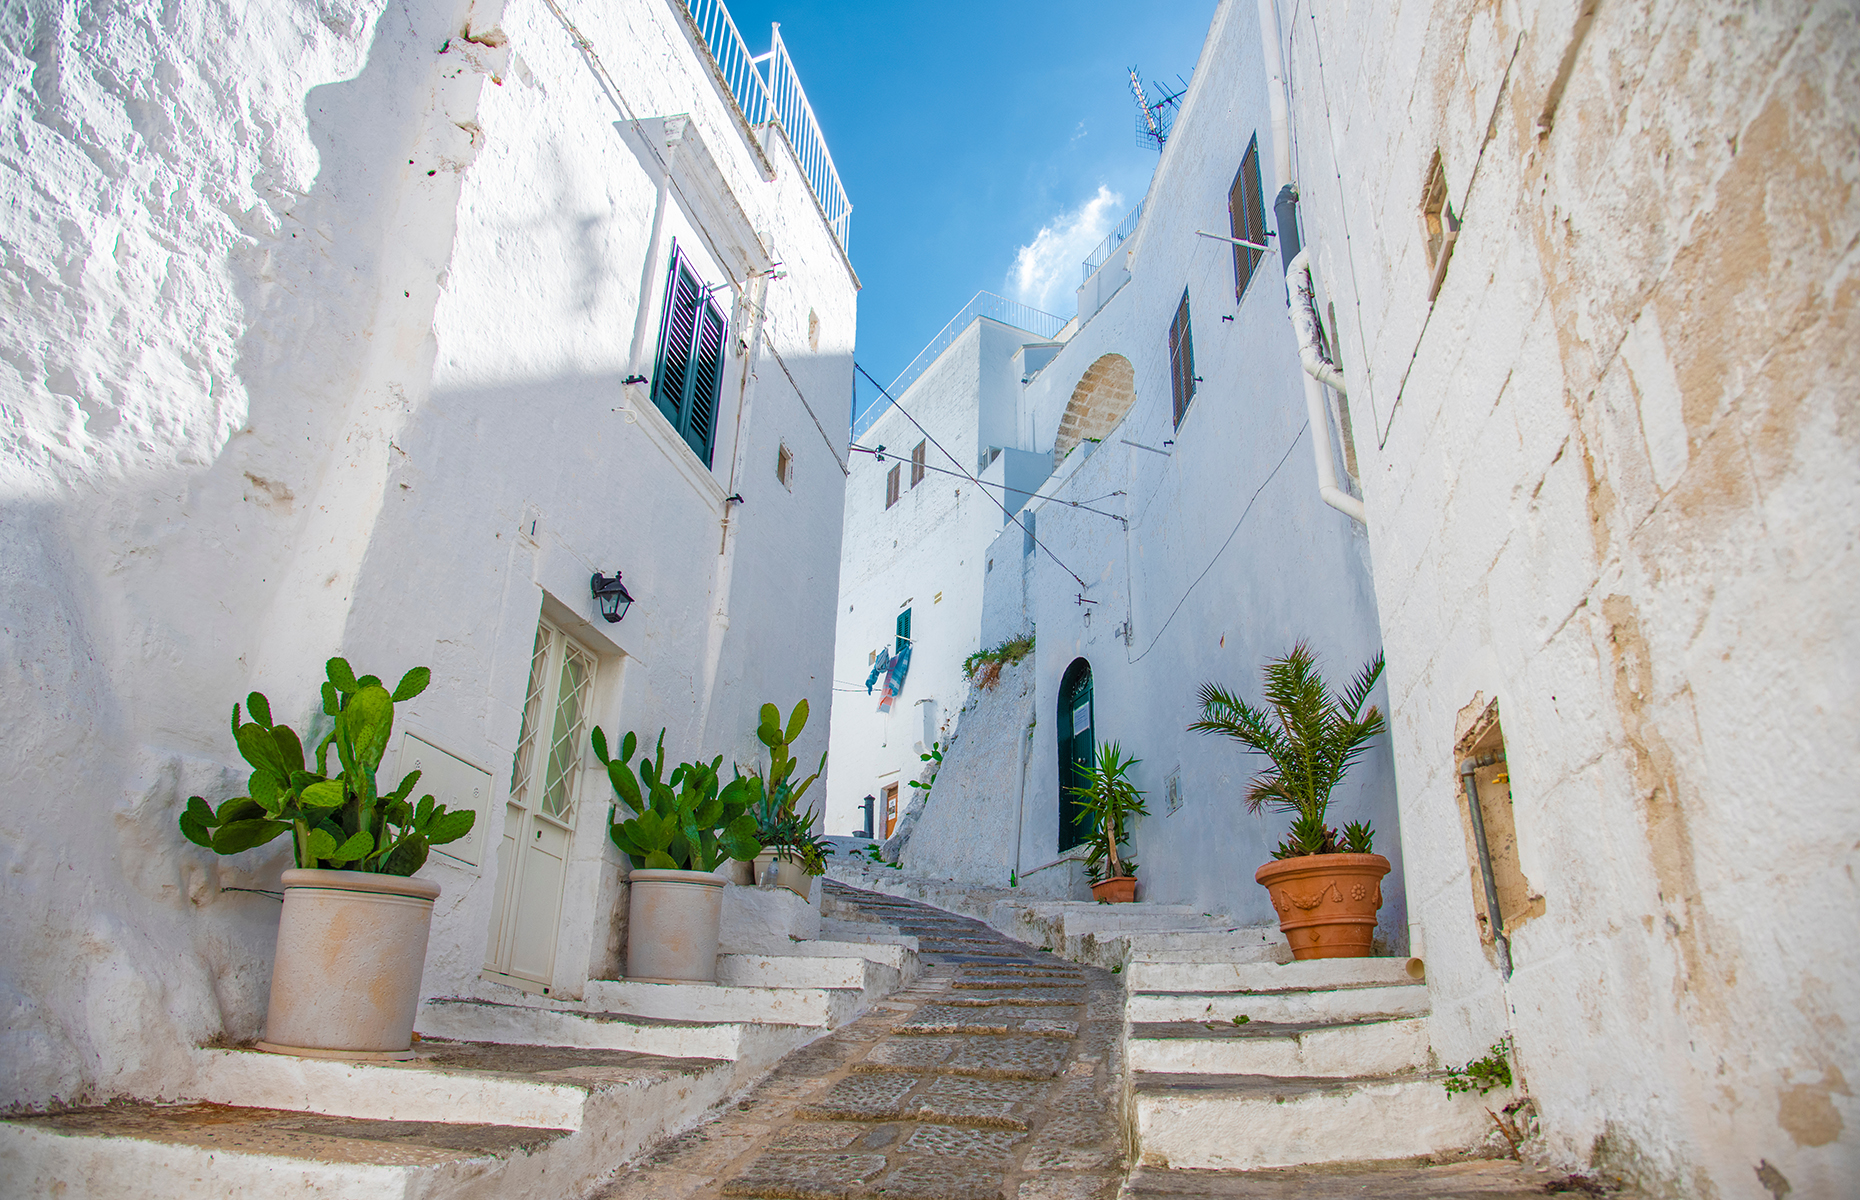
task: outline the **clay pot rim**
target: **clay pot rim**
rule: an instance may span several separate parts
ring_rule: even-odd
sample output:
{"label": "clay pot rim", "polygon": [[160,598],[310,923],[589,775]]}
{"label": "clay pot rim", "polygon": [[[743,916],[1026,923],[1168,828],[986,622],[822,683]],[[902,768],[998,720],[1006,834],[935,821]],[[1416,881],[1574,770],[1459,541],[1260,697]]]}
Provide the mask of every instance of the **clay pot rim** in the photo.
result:
{"label": "clay pot rim", "polygon": [[721,888],[729,882],[712,872],[648,868],[635,868],[630,873],[629,882],[666,882],[690,884]]}
{"label": "clay pot rim", "polygon": [[1330,854],[1307,855],[1270,861],[1257,869],[1255,876],[1255,882],[1267,887],[1273,881],[1306,873],[1318,873],[1334,871],[1358,872],[1368,870],[1375,870],[1379,877],[1387,875],[1392,869],[1391,861],[1379,854],[1334,853]]}
{"label": "clay pot rim", "polygon": [[292,868],[284,870],[281,877],[283,889],[299,888],[405,896],[430,901],[435,900],[442,893],[440,885],[430,880],[371,872],[344,870]]}

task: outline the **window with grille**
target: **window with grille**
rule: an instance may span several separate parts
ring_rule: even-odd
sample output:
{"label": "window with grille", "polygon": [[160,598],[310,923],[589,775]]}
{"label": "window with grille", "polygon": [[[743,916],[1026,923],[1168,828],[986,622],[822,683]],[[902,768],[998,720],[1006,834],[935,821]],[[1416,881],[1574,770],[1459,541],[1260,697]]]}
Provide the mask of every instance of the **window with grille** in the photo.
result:
{"label": "window with grille", "polygon": [[924,480],[926,472],[926,442],[920,441],[912,451],[912,459],[910,484],[913,488]]}
{"label": "window with grille", "polygon": [[717,409],[721,390],[726,341],[727,319],[674,239],[662,321],[653,392],[654,403],[708,468],[712,460]]}
{"label": "window with grille", "polygon": [[[1250,142],[1230,189],[1229,200],[1231,236],[1260,245],[1266,245],[1265,209],[1257,139],[1256,135]],[[1264,256],[1265,252],[1236,244],[1232,246],[1235,276],[1236,299],[1243,297],[1252,278]]]}
{"label": "window with grille", "polygon": [[511,801],[558,821],[572,823],[574,792],[581,747],[585,740],[586,712],[595,673],[596,659],[546,620],[538,625],[518,747],[513,763]]}
{"label": "window with grille", "polygon": [[900,496],[900,477],[901,465],[893,465],[889,471],[887,476],[886,509],[896,504]]}
{"label": "window with grille", "polygon": [[1193,397],[1196,384],[1193,357],[1189,293],[1185,290],[1169,329],[1169,342],[1174,425],[1179,426]]}

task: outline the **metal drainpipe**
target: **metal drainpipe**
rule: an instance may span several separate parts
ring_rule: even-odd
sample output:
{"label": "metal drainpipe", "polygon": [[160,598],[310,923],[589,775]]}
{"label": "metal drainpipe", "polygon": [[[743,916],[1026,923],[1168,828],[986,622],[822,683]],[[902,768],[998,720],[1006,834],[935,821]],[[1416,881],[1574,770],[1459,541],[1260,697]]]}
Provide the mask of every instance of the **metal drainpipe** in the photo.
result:
{"label": "metal drainpipe", "polygon": [[1475,774],[1477,768],[1504,761],[1503,753],[1464,758],[1460,766],[1460,775],[1467,802],[1476,845],[1488,915],[1496,944],[1500,951],[1504,976],[1508,981],[1514,971],[1509,940],[1504,931],[1483,816],[1478,797]]}

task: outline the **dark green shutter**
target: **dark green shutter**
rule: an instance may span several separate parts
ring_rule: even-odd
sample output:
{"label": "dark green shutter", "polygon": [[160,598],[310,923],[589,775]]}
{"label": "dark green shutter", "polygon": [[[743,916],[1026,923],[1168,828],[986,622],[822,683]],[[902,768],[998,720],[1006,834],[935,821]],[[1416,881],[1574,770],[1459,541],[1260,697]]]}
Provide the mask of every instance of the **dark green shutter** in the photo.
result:
{"label": "dark green shutter", "polygon": [[667,285],[653,395],[655,404],[707,467],[712,461],[716,417],[724,367],[727,325],[724,315],[674,241]]}

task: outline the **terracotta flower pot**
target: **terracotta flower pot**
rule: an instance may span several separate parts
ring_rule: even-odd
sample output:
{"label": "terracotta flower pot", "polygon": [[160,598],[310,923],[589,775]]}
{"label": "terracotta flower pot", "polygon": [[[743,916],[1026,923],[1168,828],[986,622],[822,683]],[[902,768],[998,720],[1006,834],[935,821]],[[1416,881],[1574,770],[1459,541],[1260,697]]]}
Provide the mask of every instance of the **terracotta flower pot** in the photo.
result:
{"label": "terracotta flower pot", "polygon": [[1296,960],[1369,956],[1377,914],[1382,902],[1380,880],[1392,869],[1388,859],[1376,854],[1333,854],[1303,856],[1274,861],[1259,868],[1254,878],[1268,891]]}
{"label": "terracotta flower pot", "polygon": [[634,869],[630,875],[626,975],[629,980],[666,983],[715,983],[723,891],[727,881],[712,872],[647,869]]}
{"label": "terracotta flower pot", "polygon": [[1136,897],[1136,877],[1126,875],[1112,877],[1091,885],[1094,899],[1101,902],[1118,903],[1134,902]]}
{"label": "terracotta flower pot", "polygon": [[428,880],[354,871],[291,869],[283,872],[284,894],[264,1040],[257,1043],[260,1049],[312,1057],[398,1060],[412,1057],[411,1043],[434,901],[442,889]]}

